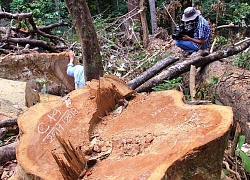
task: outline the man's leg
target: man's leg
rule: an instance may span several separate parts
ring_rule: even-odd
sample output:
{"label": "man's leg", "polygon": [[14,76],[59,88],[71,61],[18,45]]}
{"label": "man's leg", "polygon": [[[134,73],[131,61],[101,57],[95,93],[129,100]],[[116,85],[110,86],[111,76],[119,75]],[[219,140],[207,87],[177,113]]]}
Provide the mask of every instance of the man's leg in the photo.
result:
{"label": "man's leg", "polygon": [[190,53],[197,52],[199,49],[195,46],[193,42],[189,41],[180,40],[176,40],[174,41],[175,45],[179,47],[185,51]]}

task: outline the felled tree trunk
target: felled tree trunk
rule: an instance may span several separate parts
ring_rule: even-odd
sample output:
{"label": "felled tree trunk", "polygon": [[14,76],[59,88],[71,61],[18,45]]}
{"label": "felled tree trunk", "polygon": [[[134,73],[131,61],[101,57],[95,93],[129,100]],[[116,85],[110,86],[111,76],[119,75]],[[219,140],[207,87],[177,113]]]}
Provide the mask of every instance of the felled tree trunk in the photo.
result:
{"label": "felled tree trunk", "polygon": [[178,77],[180,75],[190,70],[190,66],[193,65],[197,67],[202,67],[214,61],[231,56],[240,52],[244,50],[250,46],[250,39],[247,39],[247,40],[236,46],[230,46],[223,50],[220,50],[205,56],[201,56],[199,55],[192,57],[188,58],[184,61],[176,64],[163,71],[159,74],[153,77],[145,82],[139,86],[135,88],[135,91],[140,92],[147,91],[151,91],[153,87],[162,82],[164,81],[162,80],[167,80]]}
{"label": "felled tree trunk", "polygon": [[[27,177],[35,179],[63,179],[51,154],[66,154],[56,139],[56,134],[65,140],[69,140],[73,147],[80,147],[87,160],[96,160],[97,164],[93,166],[93,171],[89,178],[96,179],[105,179],[110,176],[116,179],[150,179],[154,180],[169,179],[184,179],[188,174],[188,179],[201,179],[212,180],[220,178],[221,166],[224,152],[233,117],[231,108],[217,105],[208,105],[196,106],[184,104],[182,100],[183,96],[179,91],[169,91],[155,92],[148,94],[136,94],[122,81],[112,76],[107,76],[90,82],[84,87],[71,92],[64,100],[53,101],[39,104],[30,108],[18,118],[18,123],[23,132],[17,151],[17,158],[22,174],[16,173],[15,177]],[[86,169],[89,173],[92,169]],[[30,117],[33,117],[31,122]]]}
{"label": "felled tree trunk", "polygon": [[[28,82],[29,86],[34,89],[40,92],[45,84],[46,88],[46,93],[54,94],[59,95],[65,94],[74,89],[74,79],[66,74],[67,65],[69,62],[69,58],[67,52],[61,53],[33,53],[18,55],[15,54],[11,55],[11,54],[0,58],[0,78],[8,79],[12,80]],[[36,79],[45,79],[41,82],[37,82]]]}
{"label": "felled tree trunk", "polygon": [[250,144],[250,104],[249,99],[250,79],[249,80],[250,75],[250,71],[230,65],[226,60],[221,60],[223,61],[218,61],[211,63],[207,66],[204,69],[198,77],[198,79],[201,78],[200,83],[205,82],[206,79],[214,77],[219,77],[219,82],[213,86],[210,90],[211,90],[210,94],[212,95],[224,105],[232,107],[234,114],[234,122],[235,126],[237,121],[241,125],[242,132],[246,137],[246,141]]}

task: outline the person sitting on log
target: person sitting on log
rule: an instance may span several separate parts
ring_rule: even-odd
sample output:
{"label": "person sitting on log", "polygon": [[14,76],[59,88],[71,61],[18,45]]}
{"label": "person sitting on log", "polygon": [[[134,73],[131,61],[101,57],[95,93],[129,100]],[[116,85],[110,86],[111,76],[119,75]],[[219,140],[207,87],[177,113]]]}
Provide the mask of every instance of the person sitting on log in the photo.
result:
{"label": "person sitting on log", "polygon": [[184,14],[182,16],[182,20],[185,24],[186,25],[192,26],[192,34],[190,35],[183,33],[183,35],[179,38],[174,40],[175,45],[179,47],[190,55],[191,54],[198,51],[199,49],[203,50],[208,48],[210,44],[210,27],[208,21],[202,16],[200,11],[195,9],[194,7],[189,7],[184,10]]}
{"label": "person sitting on log", "polygon": [[75,55],[73,51],[70,51],[69,54],[69,58],[70,60],[67,66],[67,74],[70,76],[74,77],[75,87],[75,89],[81,88],[81,87],[85,86],[84,68],[83,66],[79,64],[75,65],[74,64]]}

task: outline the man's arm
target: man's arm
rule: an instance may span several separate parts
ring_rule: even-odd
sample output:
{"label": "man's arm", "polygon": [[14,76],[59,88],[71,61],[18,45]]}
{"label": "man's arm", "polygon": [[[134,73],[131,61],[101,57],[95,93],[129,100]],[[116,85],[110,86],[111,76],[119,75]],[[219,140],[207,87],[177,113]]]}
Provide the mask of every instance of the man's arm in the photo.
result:
{"label": "man's arm", "polygon": [[68,62],[73,64],[75,57],[75,55],[73,51],[71,51],[70,50],[69,55],[70,61]]}
{"label": "man's arm", "polygon": [[205,43],[205,39],[204,38],[198,39],[192,38],[187,35],[184,35],[183,38],[183,40],[188,40],[198,44],[204,44]]}

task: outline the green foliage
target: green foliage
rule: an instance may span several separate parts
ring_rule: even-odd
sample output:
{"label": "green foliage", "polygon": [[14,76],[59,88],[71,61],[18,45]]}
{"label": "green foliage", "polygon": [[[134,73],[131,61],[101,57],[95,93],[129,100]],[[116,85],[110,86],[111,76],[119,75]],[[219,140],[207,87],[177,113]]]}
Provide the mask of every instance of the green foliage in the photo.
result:
{"label": "green foliage", "polygon": [[228,17],[231,19],[227,21],[230,22],[228,23],[233,22],[234,24],[238,24],[242,25],[244,23],[248,25],[249,24],[250,12],[250,5],[247,3],[233,3],[230,7],[230,9],[233,9],[233,13],[232,14],[228,14]]}
{"label": "green foliage", "polygon": [[159,85],[156,86],[152,88],[154,91],[159,91],[168,90],[175,89],[181,86],[182,82],[182,78],[181,77],[177,77],[177,78],[170,80],[164,80],[164,82],[159,84]]}
{"label": "green foliage", "polygon": [[10,11],[11,13],[22,12],[32,12],[36,23],[38,25],[50,24],[63,21],[66,22],[70,22],[70,18],[65,4],[64,1],[56,0],[49,0],[31,1],[31,2],[27,0],[13,0],[10,4]]}
{"label": "green foliage", "polygon": [[218,49],[222,49],[220,48],[230,43],[226,37],[222,36],[217,36],[216,39],[215,49],[217,50]]}
{"label": "green foliage", "polygon": [[235,154],[241,158],[242,162],[243,165],[246,171],[250,173],[250,157],[247,156],[245,152],[241,150],[241,148],[243,145],[245,141],[245,136],[243,135],[242,134],[239,138],[238,145],[237,150],[236,148]]}
{"label": "green foliage", "polygon": [[244,52],[239,54],[238,54],[235,59],[233,63],[234,65],[245,69],[250,70],[250,61],[249,63],[250,57],[250,52]]}
{"label": "green foliage", "polygon": [[203,16],[211,21],[211,23],[215,23],[216,21],[216,13],[219,13],[218,26],[221,25],[232,23],[241,25],[245,22],[248,26],[250,17],[250,7],[249,0],[230,1],[224,0],[225,1],[220,1],[223,5],[225,9],[224,10],[226,11],[222,12],[223,11],[216,12],[216,11],[212,9],[211,5],[219,2],[217,1],[219,0],[207,0],[201,2],[202,6],[202,14]]}
{"label": "green foliage", "polygon": [[214,86],[219,82],[219,78],[214,76],[211,78],[207,78],[203,84],[201,84],[203,85],[197,88],[195,98],[198,100],[209,100],[213,102],[215,101],[215,97],[218,95],[212,96],[211,95],[211,91]]}

